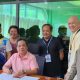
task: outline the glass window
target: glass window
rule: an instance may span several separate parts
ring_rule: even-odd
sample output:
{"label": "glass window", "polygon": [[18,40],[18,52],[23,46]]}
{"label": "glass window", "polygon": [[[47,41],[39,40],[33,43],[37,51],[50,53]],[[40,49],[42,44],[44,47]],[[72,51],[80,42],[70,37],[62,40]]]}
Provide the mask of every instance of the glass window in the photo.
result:
{"label": "glass window", "polygon": [[[79,17],[80,19],[80,1],[63,1],[59,2],[61,1],[55,2],[38,2],[38,3],[36,2],[32,3],[28,1],[28,4],[27,2],[23,3],[20,3],[19,12],[19,27],[22,28],[20,27],[27,29],[28,29],[32,26],[35,25],[39,25],[40,31],[41,29],[43,24],[48,23],[52,24],[53,26],[53,35],[56,36],[58,35],[58,29],[60,25],[63,25],[67,27],[68,31],[67,30],[67,34],[69,37],[71,33],[68,27],[67,22],[69,17],[75,15]],[[0,5],[0,22],[2,25],[2,32],[4,35],[4,36],[8,37],[8,33],[7,32],[10,25],[12,25],[16,24],[16,4],[3,4],[5,5]],[[42,36],[42,34],[39,35]]]}
{"label": "glass window", "polygon": [[[39,25],[41,31],[41,26],[48,21],[45,19],[47,16],[46,11],[44,9],[40,8],[36,7],[38,6],[33,6],[31,2],[31,5],[30,3],[28,4],[20,4],[20,16],[19,23],[20,27],[22,27],[26,29],[28,29],[32,26],[35,25]],[[25,12],[24,14],[22,13]],[[46,14],[46,15],[45,16],[45,14]],[[23,16],[24,16],[24,17],[23,18]],[[40,35],[41,37],[41,34]]]}
{"label": "glass window", "polygon": [[8,32],[8,28],[9,30],[10,25],[15,25],[16,23],[16,5],[14,4],[3,4],[5,5],[0,5],[0,22],[2,26],[2,33],[5,37],[9,37]]}

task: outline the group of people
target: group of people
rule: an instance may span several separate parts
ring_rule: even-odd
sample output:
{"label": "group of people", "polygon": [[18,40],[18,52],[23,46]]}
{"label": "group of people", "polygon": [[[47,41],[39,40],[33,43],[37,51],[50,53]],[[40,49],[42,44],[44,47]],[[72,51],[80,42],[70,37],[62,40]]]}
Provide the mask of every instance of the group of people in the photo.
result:
{"label": "group of people", "polygon": [[[73,33],[70,39],[69,50],[69,54],[68,52],[68,48],[67,51],[65,51],[66,47],[65,42],[64,35],[66,35],[65,30],[64,33],[62,36],[60,34],[58,37],[54,37],[52,34],[53,26],[50,24],[44,24],[42,27],[42,32],[43,36],[42,39],[38,38],[37,43],[37,49],[36,54],[45,58],[43,71],[43,75],[51,77],[60,77],[65,79],[63,80],[73,80],[75,74],[77,74],[77,80],[79,80],[80,79],[79,75],[80,71],[79,66],[79,54],[80,48],[79,50],[80,44],[80,39],[79,41],[80,37],[79,39],[80,33],[80,22],[78,18],[79,17],[74,16],[70,17],[68,21],[68,25],[70,29]],[[3,68],[3,72],[11,74],[12,72],[14,77],[21,77],[26,75],[37,74],[39,68],[36,58],[34,54],[31,53],[35,51],[30,51],[33,49],[31,48],[30,50],[28,47],[29,45],[26,39],[22,38],[20,38],[19,34],[19,30],[17,26],[12,25],[11,27],[10,25],[9,31],[8,31],[10,35],[10,38],[11,39],[7,40],[6,45],[6,51],[7,61],[4,65]],[[66,71],[64,72],[62,72],[63,65],[62,65],[65,60],[66,58],[66,63],[64,63],[66,66]],[[67,69],[68,59],[68,55],[69,56],[69,60],[68,71]],[[67,55],[66,57],[65,59],[65,55]],[[34,48],[36,47],[32,47]],[[67,71],[67,74],[66,72]]]}
{"label": "group of people", "polygon": [[[8,39],[8,38],[6,38],[1,34],[2,35],[2,37],[0,37],[0,54],[3,55],[3,57],[0,56],[0,61],[1,61],[1,64],[5,64],[3,62],[6,62],[11,57],[11,55],[17,52],[17,49],[16,49],[16,42],[19,36],[19,30],[18,27],[14,25],[10,26],[9,30],[8,30],[8,32],[10,36],[10,38]],[[0,69],[2,68],[2,65]],[[1,28],[1,25],[0,28]],[[5,58],[3,59],[3,58]],[[2,60],[4,60],[2,61]],[[0,29],[1,30],[1,29]],[[1,33],[1,32],[0,32]],[[2,59],[1,59],[2,58]]]}
{"label": "group of people", "polygon": [[[9,73],[7,74],[13,73],[13,76],[16,77],[22,77],[23,76],[37,73],[38,69],[38,66],[35,56],[29,52],[28,51],[28,45],[26,39],[22,38],[20,38],[19,33],[19,28],[17,26],[13,25],[11,25],[8,31],[8,32],[10,36],[10,37],[8,40],[7,38],[4,46],[3,41],[4,37],[0,39],[2,40],[0,46],[3,48],[5,48],[5,54],[4,52],[5,56],[4,57],[5,61],[3,64],[3,60],[2,62],[1,57],[0,55],[1,64],[0,62],[1,70],[2,68],[4,73]],[[3,55],[1,52],[0,53],[1,54]],[[4,66],[2,65],[4,64]],[[2,67],[3,66],[3,69]]]}

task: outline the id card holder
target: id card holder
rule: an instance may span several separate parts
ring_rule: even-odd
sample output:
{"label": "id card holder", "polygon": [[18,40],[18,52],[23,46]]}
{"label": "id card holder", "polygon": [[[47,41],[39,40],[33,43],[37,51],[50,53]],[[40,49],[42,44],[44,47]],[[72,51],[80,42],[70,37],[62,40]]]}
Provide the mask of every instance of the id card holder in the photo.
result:
{"label": "id card holder", "polygon": [[51,62],[51,56],[52,55],[49,54],[45,55],[46,63]]}

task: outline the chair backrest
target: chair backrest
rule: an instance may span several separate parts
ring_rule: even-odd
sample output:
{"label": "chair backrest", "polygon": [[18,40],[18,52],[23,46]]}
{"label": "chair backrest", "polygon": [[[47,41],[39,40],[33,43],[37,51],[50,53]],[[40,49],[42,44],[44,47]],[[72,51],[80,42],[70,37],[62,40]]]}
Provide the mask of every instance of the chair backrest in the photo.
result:
{"label": "chair backrest", "polygon": [[44,63],[45,61],[45,57],[39,56],[40,55],[35,55],[36,57],[37,62],[39,67],[38,74],[41,75],[43,74]]}

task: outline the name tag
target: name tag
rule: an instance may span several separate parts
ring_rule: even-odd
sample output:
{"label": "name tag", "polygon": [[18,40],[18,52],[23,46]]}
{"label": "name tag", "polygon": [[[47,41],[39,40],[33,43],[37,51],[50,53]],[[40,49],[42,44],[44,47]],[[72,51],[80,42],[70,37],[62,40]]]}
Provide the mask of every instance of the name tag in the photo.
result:
{"label": "name tag", "polygon": [[52,55],[49,54],[45,55],[46,62],[51,62],[51,56]]}

